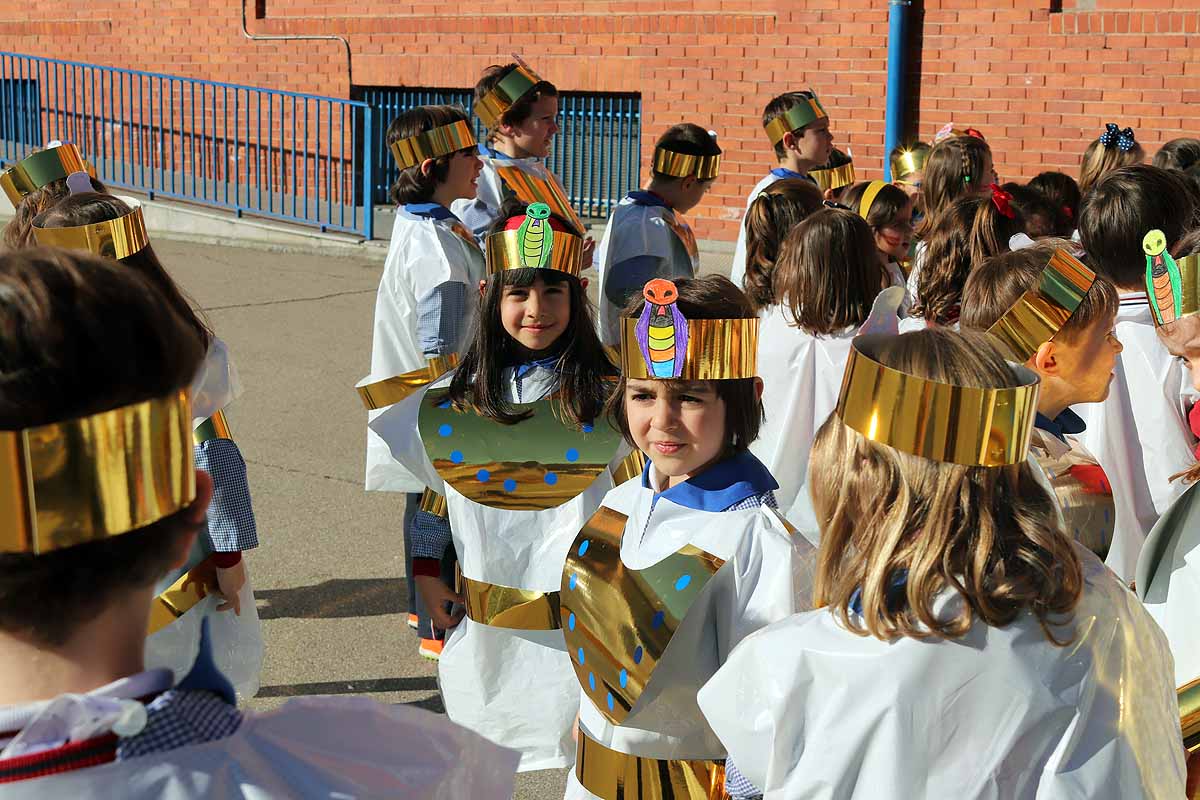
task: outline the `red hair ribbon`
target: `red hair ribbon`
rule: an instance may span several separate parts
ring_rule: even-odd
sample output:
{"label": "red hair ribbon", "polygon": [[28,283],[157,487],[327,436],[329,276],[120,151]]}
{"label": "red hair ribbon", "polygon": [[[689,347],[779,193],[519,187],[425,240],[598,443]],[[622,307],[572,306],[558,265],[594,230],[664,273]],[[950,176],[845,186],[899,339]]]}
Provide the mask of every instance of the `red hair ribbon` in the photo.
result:
{"label": "red hair ribbon", "polygon": [[1000,213],[1009,219],[1015,219],[1016,215],[1011,205],[1013,198],[1012,194],[1002,189],[999,185],[992,183],[990,187],[992,195],[991,197],[992,201]]}
{"label": "red hair ribbon", "polygon": [[1069,220],[1073,220],[1073,212],[1070,206],[1065,205],[1062,207],[1062,211]]}

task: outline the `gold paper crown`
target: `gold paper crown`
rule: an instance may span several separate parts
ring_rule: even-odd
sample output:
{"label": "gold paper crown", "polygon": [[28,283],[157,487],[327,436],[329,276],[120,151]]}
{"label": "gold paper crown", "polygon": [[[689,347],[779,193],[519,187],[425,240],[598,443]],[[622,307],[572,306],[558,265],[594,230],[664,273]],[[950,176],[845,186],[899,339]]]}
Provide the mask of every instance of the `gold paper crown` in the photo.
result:
{"label": "gold paper crown", "polygon": [[63,179],[75,172],[86,172],[90,175],[94,173],[84,160],[74,144],[66,143],[37,152],[27,157],[0,175],[0,186],[14,206],[25,196],[43,187],[56,180]]}
{"label": "gold paper crown", "polygon": [[165,396],[80,418],[16,431],[0,431],[0,552],[42,553],[123,534],[150,525],[187,507],[196,499],[189,390],[180,390]]}
{"label": "gold paper crown", "polygon": [[463,119],[392,143],[390,149],[397,164],[401,170],[421,164],[425,159],[433,159],[466,149],[475,147],[477,143],[470,124]]}
{"label": "gold paper crown", "polygon": [[657,147],[654,152],[653,170],[657,173],[677,178],[682,178],[693,176],[700,180],[708,180],[718,176],[721,158],[721,154],[700,156],[681,153],[662,147]]}
{"label": "gold paper crown", "polygon": [[583,239],[566,230],[553,229],[551,222],[551,209],[546,203],[531,203],[526,210],[526,216],[519,228],[501,231],[488,236],[486,240],[486,261],[489,275],[512,269],[540,268],[556,270],[578,278],[583,270]]}
{"label": "gold paper crown", "polygon": [[779,116],[767,123],[764,128],[773,146],[779,144],[787,133],[792,133],[818,119],[828,117],[827,113],[814,92],[809,91],[812,97],[790,107]]}
{"label": "gold paper crown", "polygon": [[520,64],[502,78],[492,89],[475,103],[475,112],[489,129],[493,129],[498,125],[503,114],[509,110],[516,102],[543,80],[525,64]]}
{"label": "gold paper crown", "polygon": [[116,219],[79,226],[61,227],[32,227],[35,238],[40,245],[85,251],[109,258],[119,260],[139,252],[149,244],[141,204],[133,198],[121,197],[120,199],[133,208],[130,212]]}
{"label": "gold paper crown", "polygon": [[924,169],[931,151],[929,146],[922,143],[913,147],[902,150],[891,157],[891,167],[893,179],[898,181],[909,175]]}
{"label": "gold paper crown", "polygon": [[1063,249],[1056,249],[1039,278],[1037,285],[1026,292],[986,331],[1004,343],[1018,361],[1024,362],[1034,355],[1042,344],[1052,340],[1078,308],[1096,279],[1095,273]]}
{"label": "gold paper crown", "polygon": [[808,174],[817,184],[822,191],[840,188],[855,183],[855,170],[852,160],[837,167],[829,167],[811,170]]}
{"label": "gold paper crown", "polygon": [[459,355],[455,352],[447,355],[429,359],[425,366],[404,374],[356,387],[362,402],[367,410],[377,410],[401,401],[416,391],[436,381],[456,366],[459,361]]}
{"label": "gold paper crown", "polygon": [[1181,281],[1181,302],[1178,311],[1180,317],[1200,313],[1200,254],[1194,254],[1176,259],[1176,263],[1180,273]]}
{"label": "gold paper crown", "polygon": [[1026,457],[1036,413],[1039,384],[1036,374],[1021,365],[1010,365],[1023,384],[1016,387],[992,388],[965,387],[924,379],[887,367],[873,357],[878,347],[890,335],[861,335],[854,340],[846,367],[836,410],[841,422],[870,440],[930,460],[964,465],[993,467],[1020,463]]}
{"label": "gold paper crown", "polygon": [[1145,281],[1148,300],[1152,310],[1152,316],[1156,326],[1166,326],[1181,318],[1200,312],[1200,255],[1191,255],[1175,260],[1167,248],[1167,237],[1161,230],[1154,229],[1148,232],[1143,238],[1142,247],[1146,257]]}

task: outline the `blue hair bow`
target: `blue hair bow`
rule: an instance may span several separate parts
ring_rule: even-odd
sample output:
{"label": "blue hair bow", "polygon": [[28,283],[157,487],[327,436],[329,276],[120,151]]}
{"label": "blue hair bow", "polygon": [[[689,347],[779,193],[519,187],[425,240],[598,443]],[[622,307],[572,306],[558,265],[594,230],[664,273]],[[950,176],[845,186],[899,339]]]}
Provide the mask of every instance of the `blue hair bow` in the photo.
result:
{"label": "blue hair bow", "polygon": [[1114,146],[1122,152],[1129,152],[1136,146],[1136,142],[1133,130],[1130,126],[1121,131],[1116,123],[1107,123],[1105,132],[1100,137],[1099,141],[1106,149],[1110,149]]}

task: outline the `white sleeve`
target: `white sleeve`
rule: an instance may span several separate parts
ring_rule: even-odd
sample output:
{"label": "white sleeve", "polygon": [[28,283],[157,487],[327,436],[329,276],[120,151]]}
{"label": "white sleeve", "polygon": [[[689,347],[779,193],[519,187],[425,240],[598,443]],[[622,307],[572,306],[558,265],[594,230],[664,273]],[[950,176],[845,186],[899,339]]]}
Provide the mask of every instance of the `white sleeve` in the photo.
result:
{"label": "white sleeve", "polygon": [[369,428],[381,437],[386,444],[393,458],[409,471],[427,487],[441,494],[445,493],[444,482],[433,466],[426,452],[420,433],[418,421],[421,404],[425,402],[429,386],[390,406],[369,422]]}

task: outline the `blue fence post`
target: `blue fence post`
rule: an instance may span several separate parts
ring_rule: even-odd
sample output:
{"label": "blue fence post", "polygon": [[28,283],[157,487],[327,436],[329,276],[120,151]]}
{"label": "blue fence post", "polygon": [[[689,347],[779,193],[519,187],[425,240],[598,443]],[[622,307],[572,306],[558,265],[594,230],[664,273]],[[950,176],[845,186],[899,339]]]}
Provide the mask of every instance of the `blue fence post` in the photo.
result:
{"label": "blue fence post", "polygon": [[373,123],[373,111],[369,105],[362,108],[363,118],[362,128],[363,134],[363,180],[362,184],[363,198],[363,237],[369,240],[374,238],[373,187],[375,134]]}

